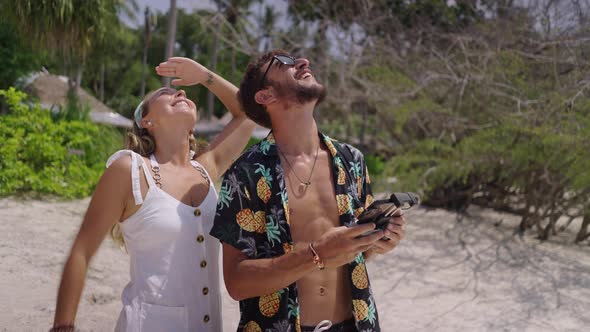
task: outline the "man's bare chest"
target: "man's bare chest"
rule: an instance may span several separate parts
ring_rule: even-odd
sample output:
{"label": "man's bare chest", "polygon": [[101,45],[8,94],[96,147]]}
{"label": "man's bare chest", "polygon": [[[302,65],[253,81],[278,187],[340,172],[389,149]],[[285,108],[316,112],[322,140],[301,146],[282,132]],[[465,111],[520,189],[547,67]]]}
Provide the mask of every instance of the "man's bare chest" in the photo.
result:
{"label": "man's bare chest", "polygon": [[300,193],[296,192],[297,188],[292,188],[287,184],[287,190],[289,195],[288,204],[288,209],[291,232],[294,240],[312,240],[319,237],[326,231],[331,228],[340,226],[336,197],[333,185],[329,176],[308,187],[304,193]]}

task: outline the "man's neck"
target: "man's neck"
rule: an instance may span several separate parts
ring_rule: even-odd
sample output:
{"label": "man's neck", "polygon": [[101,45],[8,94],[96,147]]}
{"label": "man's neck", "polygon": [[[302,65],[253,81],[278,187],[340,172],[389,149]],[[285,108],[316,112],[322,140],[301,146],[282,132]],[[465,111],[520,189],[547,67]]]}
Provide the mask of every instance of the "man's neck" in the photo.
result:
{"label": "man's neck", "polygon": [[273,134],[277,145],[281,152],[285,155],[297,156],[298,155],[314,155],[317,150],[319,142],[317,125],[313,117],[313,113],[315,102],[306,104],[293,106],[288,109],[279,111],[273,118],[272,123]]}

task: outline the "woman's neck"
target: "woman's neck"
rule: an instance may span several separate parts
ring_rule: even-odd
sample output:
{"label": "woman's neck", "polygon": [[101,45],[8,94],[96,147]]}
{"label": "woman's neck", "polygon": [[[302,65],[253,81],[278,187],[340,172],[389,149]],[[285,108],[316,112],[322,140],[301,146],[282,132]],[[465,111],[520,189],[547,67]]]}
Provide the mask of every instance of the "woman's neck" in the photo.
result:
{"label": "woman's neck", "polygon": [[188,164],[190,160],[190,153],[189,134],[175,133],[177,135],[170,135],[155,137],[156,147],[154,154],[155,157],[159,163],[164,164],[170,163],[175,166],[184,166]]}

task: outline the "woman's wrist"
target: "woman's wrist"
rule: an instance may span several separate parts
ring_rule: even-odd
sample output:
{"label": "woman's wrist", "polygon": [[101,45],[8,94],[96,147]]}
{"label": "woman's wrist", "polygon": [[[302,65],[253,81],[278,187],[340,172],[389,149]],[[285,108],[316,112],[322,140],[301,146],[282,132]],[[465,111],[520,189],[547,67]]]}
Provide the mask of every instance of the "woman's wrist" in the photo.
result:
{"label": "woman's wrist", "polygon": [[48,331],[51,332],[73,332],[77,331],[74,324],[72,323],[68,323],[64,324],[56,324]]}
{"label": "woman's wrist", "polygon": [[214,84],[214,73],[209,70],[207,70],[206,75],[207,79],[206,77],[205,83],[207,87],[209,87]]}

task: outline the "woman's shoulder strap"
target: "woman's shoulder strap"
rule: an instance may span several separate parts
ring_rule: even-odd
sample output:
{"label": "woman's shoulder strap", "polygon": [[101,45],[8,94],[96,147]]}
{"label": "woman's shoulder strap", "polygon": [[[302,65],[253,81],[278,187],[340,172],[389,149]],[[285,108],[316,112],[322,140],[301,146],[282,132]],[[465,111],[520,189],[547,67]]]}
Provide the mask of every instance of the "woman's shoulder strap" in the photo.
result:
{"label": "woman's shoulder strap", "polygon": [[127,156],[131,156],[131,170],[132,186],[132,190],[136,206],[137,205],[143,204],[143,200],[140,187],[140,183],[139,168],[144,164],[144,160],[140,155],[133,151],[129,150],[119,150],[112,155],[107,161],[106,166],[107,168],[113,164],[117,160],[122,157]]}

